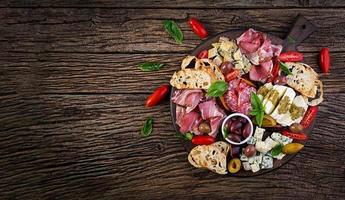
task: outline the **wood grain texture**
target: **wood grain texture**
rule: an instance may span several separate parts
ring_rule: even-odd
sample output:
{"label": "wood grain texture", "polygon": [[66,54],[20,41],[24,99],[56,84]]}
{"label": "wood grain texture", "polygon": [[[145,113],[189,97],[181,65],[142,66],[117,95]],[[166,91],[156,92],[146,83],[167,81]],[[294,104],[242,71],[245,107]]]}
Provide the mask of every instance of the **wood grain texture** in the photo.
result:
{"label": "wood grain texture", "polygon": [[[315,33],[300,46],[299,50],[318,52],[321,47],[328,46],[334,51],[345,51],[345,34],[343,30],[345,15],[345,9],[279,9],[227,10],[213,9],[209,10],[197,9],[73,9],[66,8],[56,9],[49,8],[45,9],[11,9],[1,8],[0,13],[0,33],[2,37],[0,43],[2,51],[15,52],[59,52],[130,53],[155,52],[179,52],[184,53],[189,51],[201,42],[186,23],[188,17],[194,16],[203,21],[211,35],[230,29],[257,27],[282,37],[286,35],[296,15],[300,12],[319,27],[319,31]],[[184,45],[177,45],[163,29],[162,20],[171,18],[177,21],[185,35]]]}
{"label": "wood grain texture", "polygon": [[[149,93],[161,84],[168,83],[173,73],[180,68],[180,64],[185,55],[180,53],[172,54],[97,54],[63,53],[56,54],[52,53],[35,54],[31,53],[26,54],[16,53],[12,53],[7,55],[0,55],[0,61],[3,65],[0,69],[0,82],[5,84],[0,84],[0,93],[39,93],[43,94],[60,93]],[[330,75],[322,75],[326,93],[345,93],[345,68],[343,63],[345,62],[345,53],[331,53],[332,57],[332,69]],[[165,65],[159,72],[143,72],[138,68],[139,64],[147,61],[164,63]],[[317,72],[321,72],[318,66],[318,53],[305,53],[305,62],[312,66]]]}
{"label": "wood grain texture", "polygon": [[[319,119],[329,118],[326,120],[319,120],[312,136],[305,148],[296,158],[278,170],[262,176],[246,178],[225,177],[194,168],[187,163],[187,154],[174,134],[167,102],[152,109],[147,109],[142,105],[147,95],[49,95],[30,96],[22,95],[7,95],[0,98],[0,111],[1,127],[0,144],[1,148],[0,161],[1,170],[0,179],[0,193],[2,197],[23,199],[32,198],[52,199],[50,198],[69,199],[85,198],[90,199],[100,198],[111,199],[127,198],[136,199],[183,198],[211,198],[266,199],[310,198],[315,199],[341,199],[345,193],[345,179],[344,154],[345,136],[332,131],[336,126],[341,130],[345,129],[343,104],[345,95],[329,95],[329,102],[320,107]],[[141,138],[138,133],[143,120],[150,115],[154,116],[154,133],[148,138]]]}
{"label": "wood grain texture", "polygon": [[147,0],[143,1],[137,0],[118,0],[114,1],[110,0],[98,0],[88,1],[72,0],[68,1],[60,0],[51,1],[47,0],[8,0],[6,1],[0,2],[0,6],[7,7],[100,7],[127,8],[143,8],[147,7],[152,8],[205,8],[203,9],[212,8],[257,8],[288,7],[288,8],[293,7],[344,7],[344,2],[340,0],[322,0],[324,1],[316,0],[292,0],[288,1],[280,0],[252,0],[248,1],[234,0],[217,0],[209,1],[197,0],[193,1],[183,0],[173,0],[169,1],[159,0]]}

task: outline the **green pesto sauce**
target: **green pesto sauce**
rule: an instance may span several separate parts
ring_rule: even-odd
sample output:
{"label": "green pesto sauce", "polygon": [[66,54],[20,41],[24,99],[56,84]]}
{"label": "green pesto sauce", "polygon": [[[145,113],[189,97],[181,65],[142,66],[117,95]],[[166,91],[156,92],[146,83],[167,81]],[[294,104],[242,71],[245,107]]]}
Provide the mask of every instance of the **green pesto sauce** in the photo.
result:
{"label": "green pesto sauce", "polygon": [[290,111],[289,109],[291,115],[291,119],[293,120],[297,119],[302,116],[305,111],[305,109],[301,107],[298,107],[294,104],[293,103],[290,107]]}
{"label": "green pesto sauce", "polygon": [[279,104],[278,113],[280,114],[284,114],[288,112],[290,98],[287,96],[286,96],[282,98]]}
{"label": "green pesto sauce", "polygon": [[258,93],[258,94],[263,96],[264,98],[270,90],[263,86],[259,88]]}
{"label": "green pesto sauce", "polygon": [[274,106],[276,106],[279,100],[279,92],[277,90],[273,90],[273,89],[269,92],[271,93],[269,97],[269,101],[271,101]]}

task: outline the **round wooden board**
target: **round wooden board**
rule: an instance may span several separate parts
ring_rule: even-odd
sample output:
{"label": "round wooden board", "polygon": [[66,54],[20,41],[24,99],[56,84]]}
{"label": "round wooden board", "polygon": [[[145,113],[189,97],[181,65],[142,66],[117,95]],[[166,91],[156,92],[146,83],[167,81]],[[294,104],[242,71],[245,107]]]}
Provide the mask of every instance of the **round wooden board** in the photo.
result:
{"label": "round wooden board", "polygon": [[[193,50],[190,54],[196,56],[200,51],[212,48],[212,44],[218,41],[221,36],[227,37],[231,39],[234,39],[241,35],[245,30],[242,29],[238,30],[231,30],[220,33],[205,40]],[[282,166],[287,163],[298,154],[293,154],[291,155],[287,155],[281,160],[274,159],[274,163],[273,168],[269,169],[264,169],[254,173],[251,171],[246,171],[242,169],[235,174],[228,173],[228,175],[233,176],[242,177],[255,176],[270,172]],[[171,113],[172,121],[175,131],[179,133],[179,127],[176,123],[176,106],[171,100],[171,98],[176,88],[172,88],[170,96],[170,108]],[[196,146],[189,141],[181,139],[181,141],[187,151],[189,152]],[[283,40],[273,35],[266,33],[271,40],[273,44],[283,44]],[[316,120],[315,119],[309,128],[305,130],[305,132],[309,137],[314,126]],[[217,141],[225,141],[220,131],[217,136]],[[264,134],[263,140],[267,138],[272,132],[266,131],[265,136]],[[228,162],[231,158],[229,155],[228,156]],[[301,143],[304,144],[305,142]],[[182,62],[182,57],[181,60]]]}

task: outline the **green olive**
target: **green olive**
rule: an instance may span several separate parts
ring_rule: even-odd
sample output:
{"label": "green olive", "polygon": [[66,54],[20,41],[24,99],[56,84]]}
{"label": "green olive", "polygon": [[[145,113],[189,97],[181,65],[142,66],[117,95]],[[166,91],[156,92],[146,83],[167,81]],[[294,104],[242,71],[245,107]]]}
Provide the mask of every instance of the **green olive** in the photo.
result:
{"label": "green olive", "polygon": [[206,122],[202,122],[199,126],[198,128],[200,132],[206,134],[211,132],[211,128],[209,124]]}
{"label": "green olive", "polygon": [[289,128],[291,132],[296,133],[304,132],[303,131],[303,126],[301,124],[297,123],[292,123],[294,124],[291,124]]}

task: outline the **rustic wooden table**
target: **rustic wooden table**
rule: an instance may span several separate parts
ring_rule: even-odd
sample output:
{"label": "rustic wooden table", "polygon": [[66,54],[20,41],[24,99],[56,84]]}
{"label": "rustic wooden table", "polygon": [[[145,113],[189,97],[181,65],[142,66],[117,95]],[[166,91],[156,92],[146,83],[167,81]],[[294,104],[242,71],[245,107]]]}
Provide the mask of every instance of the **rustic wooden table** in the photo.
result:
{"label": "rustic wooden table", "polygon": [[[66,0],[12,1],[0,1],[0,184],[0,199],[188,199],[304,199],[345,199],[345,109],[344,105],[345,99],[345,2],[338,0],[328,1],[311,1],[253,0],[248,2],[235,0],[224,1],[216,0],[211,3],[200,0],[193,1],[181,0],[164,1],[160,0],[135,1],[119,0],[98,0],[92,1]],[[298,12],[301,13],[320,28],[298,48],[305,54],[305,62],[310,63],[318,73],[317,58],[321,46],[331,48],[332,62],[331,74],[322,77],[325,87],[325,101],[321,105],[316,127],[304,150],[289,163],[276,171],[256,177],[238,178],[223,176],[193,168],[187,161],[187,153],[175,135],[170,116],[168,101],[151,109],[147,109],[143,105],[146,98],[154,88],[168,81],[173,72],[178,69],[182,58],[201,42],[190,30],[185,21],[193,15],[203,21],[212,35],[229,29],[244,28],[253,26],[260,27],[280,37],[285,36]],[[183,45],[178,45],[167,35],[162,26],[163,19],[175,19],[186,36]],[[165,62],[166,66],[159,72],[145,73],[138,70],[138,64],[147,61]],[[139,130],[143,122],[149,116],[155,116],[154,133],[148,138],[139,137]]]}

